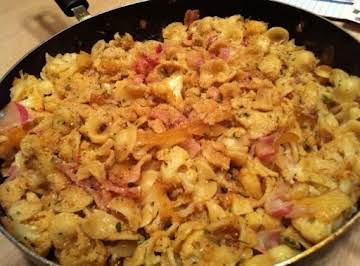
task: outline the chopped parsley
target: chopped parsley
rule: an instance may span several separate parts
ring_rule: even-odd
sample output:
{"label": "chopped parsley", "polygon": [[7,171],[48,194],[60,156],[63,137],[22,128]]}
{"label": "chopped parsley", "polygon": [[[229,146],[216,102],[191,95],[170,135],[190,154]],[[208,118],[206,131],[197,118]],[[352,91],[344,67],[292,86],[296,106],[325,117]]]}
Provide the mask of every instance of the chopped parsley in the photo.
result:
{"label": "chopped parsley", "polygon": [[122,226],[120,222],[119,221],[118,224],[117,222],[115,226],[118,233],[119,231],[120,233]]}
{"label": "chopped parsley", "polygon": [[286,236],[284,238],[283,236],[282,242],[288,246],[295,249],[300,250],[301,250],[301,244],[295,240],[290,237]]}
{"label": "chopped parsley", "polygon": [[324,104],[329,105],[333,104],[334,102],[329,95],[323,94],[321,96],[321,100],[322,100]]}

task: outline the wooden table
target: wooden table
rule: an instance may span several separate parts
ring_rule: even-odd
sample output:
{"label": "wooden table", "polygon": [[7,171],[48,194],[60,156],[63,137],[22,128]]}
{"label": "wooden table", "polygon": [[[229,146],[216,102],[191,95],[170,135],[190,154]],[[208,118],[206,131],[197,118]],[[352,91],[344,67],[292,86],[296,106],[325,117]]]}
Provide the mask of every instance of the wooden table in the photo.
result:
{"label": "wooden table", "polygon": [[[22,1],[18,0],[1,0],[0,7],[0,20],[1,30],[0,53],[0,77],[20,58],[28,51],[54,34],[66,27],[76,23],[75,19],[66,17],[57,7],[54,1],[50,0]],[[360,265],[360,223],[358,222],[352,229],[335,242],[309,258],[300,265],[309,266],[351,266]],[[30,266],[21,253],[8,241],[2,236],[0,236],[0,266]],[[133,2],[135,0],[87,0],[91,3],[89,11],[93,14],[119,6]],[[335,22],[339,25],[360,40],[360,26],[352,23]]]}

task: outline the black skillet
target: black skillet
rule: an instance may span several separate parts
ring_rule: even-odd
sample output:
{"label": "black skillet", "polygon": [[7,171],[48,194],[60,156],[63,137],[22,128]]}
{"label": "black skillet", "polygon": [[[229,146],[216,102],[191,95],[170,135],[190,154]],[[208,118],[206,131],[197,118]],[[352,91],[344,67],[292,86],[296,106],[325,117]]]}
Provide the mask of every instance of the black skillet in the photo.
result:
{"label": "black skillet", "polygon": [[[298,45],[303,45],[316,53],[323,63],[343,69],[351,74],[360,75],[360,43],[341,29],[325,19],[300,9],[273,1],[252,0],[154,0],[116,9],[94,16],[64,30],[40,45],[25,56],[7,72],[0,82],[0,108],[4,107],[9,101],[10,88],[13,80],[18,77],[20,71],[38,76],[45,63],[45,53],[54,54],[69,52],[90,51],[93,44],[100,39],[110,40],[116,32],[122,33],[129,32],[138,40],[155,39],[161,39],[161,31],[164,26],[175,21],[182,21],[185,11],[189,9],[199,9],[201,16],[218,16],[222,17],[236,14],[240,14],[244,17],[269,22],[270,26],[281,26],[287,29]],[[55,0],[67,16],[85,16],[88,5],[87,0]],[[0,231],[27,255],[27,257],[37,265],[58,265],[49,260],[42,258],[25,247],[6,232],[0,224]],[[146,29],[139,28],[139,23],[142,19],[147,21]]]}

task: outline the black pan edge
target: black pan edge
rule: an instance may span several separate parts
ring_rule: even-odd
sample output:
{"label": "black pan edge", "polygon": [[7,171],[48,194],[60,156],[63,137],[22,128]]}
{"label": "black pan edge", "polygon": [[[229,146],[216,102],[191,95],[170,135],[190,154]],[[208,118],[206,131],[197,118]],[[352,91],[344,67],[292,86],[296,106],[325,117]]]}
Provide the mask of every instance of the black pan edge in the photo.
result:
{"label": "black pan edge", "polygon": [[[291,38],[297,40],[299,45],[304,45],[321,57],[322,53],[327,50],[331,53],[332,46],[335,52],[332,65],[343,69],[352,74],[360,75],[360,63],[359,59],[360,43],[348,33],[328,20],[306,11],[295,7],[274,1],[255,0],[229,1],[222,1],[220,6],[218,1],[194,0],[153,0],[149,2],[142,2],[106,11],[96,15],[89,19],[69,27],[51,37],[46,41],[31,50],[19,60],[14,66],[10,68],[0,81],[0,107],[5,106],[10,101],[9,92],[13,79],[18,77],[20,71],[38,76],[45,61],[45,51],[53,55],[66,52],[77,52],[81,50],[89,50],[96,40],[103,39],[108,40],[112,38],[115,32],[123,33],[127,32],[132,33],[135,39],[141,40],[160,37],[160,28],[174,21],[182,21],[185,10],[190,9],[199,9],[201,16],[228,16],[234,14],[240,14],[247,18],[251,18],[270,22],[270,26],[281,26],[289,30]],[[57,264],[38,255],[22,244],[6,231],[0,223],[0,232],[23,252],[37,265],[57,266]],[[138,19],[147,19],[149,26],[145,31],[138,27]],[[303,31],[299,32],[295,27],[302,23]]]}

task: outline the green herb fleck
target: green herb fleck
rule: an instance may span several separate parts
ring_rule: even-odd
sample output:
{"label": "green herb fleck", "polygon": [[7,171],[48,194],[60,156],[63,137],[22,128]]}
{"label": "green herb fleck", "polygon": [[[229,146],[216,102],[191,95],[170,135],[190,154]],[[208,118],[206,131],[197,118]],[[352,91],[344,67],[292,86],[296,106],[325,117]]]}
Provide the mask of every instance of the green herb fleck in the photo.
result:
{"label": "green herb fleck", "polygon": [[303,129],[307,129],[308,127],[308,125],[304,124],[303,123],[300,127]]}
{"label": "green herb fleck", "polygon": [[292,248],[300,250],[301,248],[301,244],[295,240],[287,236],[285,236],[282,240],[283,243]]}
{"label": "green herb fleck", "polygon": [[144,243],[146,239],[145,238],[143,235],[140,235],[139,240],[138,238],[137,243],[138,245],[143,243],[143,241]]}
{"label": "green herb fleck", "polygon": [[220,246],[220,240],[211,238],[211,240],[210,238],[211,242],[215,244],[216,245]]}
{"label": "green herb fleck", "polygon": [[120,232],[121,231],[121,227],[122,227],[120,222],[118,222],[115,227],[116,227],[117,232]]}
{"label": "green herb fleck", "polygon": [[321,98],[324,104],[329,105],[333,103],[333,101],[330,97],[329,95],[323,94],[322,93]]}

